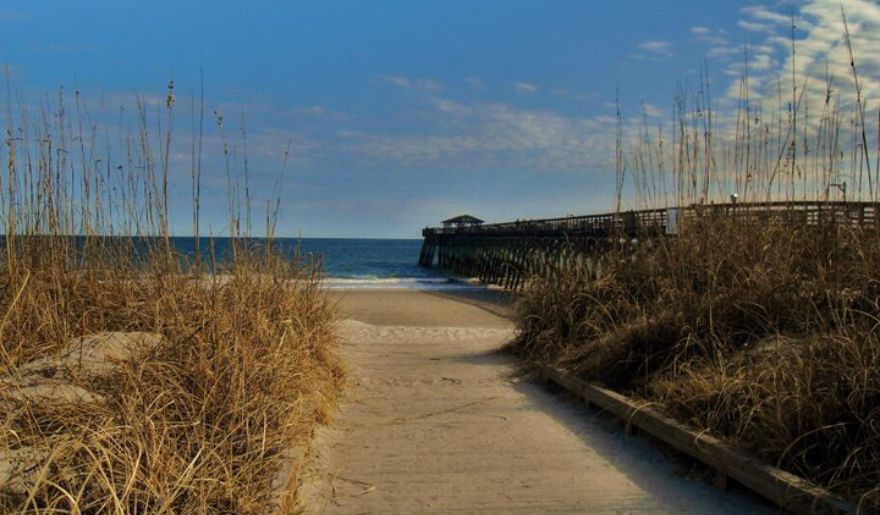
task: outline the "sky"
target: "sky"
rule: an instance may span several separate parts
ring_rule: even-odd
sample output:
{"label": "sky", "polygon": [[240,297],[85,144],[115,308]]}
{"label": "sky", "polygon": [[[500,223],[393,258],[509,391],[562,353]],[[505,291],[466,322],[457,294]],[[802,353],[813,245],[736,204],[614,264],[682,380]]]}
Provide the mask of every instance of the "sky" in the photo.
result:
{"label": "sky", "polygon": [[[110,113],[140,97],[149,105],[162,106],[170,79],[184,120],[203,85],[207,112],[221,114],[240,161],[246,144],[253,204],[263,206],[279,176],[284,176],[278,236],[419,238],[421,228],[465,211],[488,221],[609,211],[614,205],[614,151],[616,100],[619,96],[624,120],[669,121],[677,86],[697,79],[701,67],[706,65],[718,109],[733,105],[746,47],[754,97],[770,95],[781,70],[790,69],[791,20],[794,16],[797,72],[822,78],[830,61],[832,73],[848,78],[838,0],[768,2],[511,0],[375,1],[163,1],[0,1],[0,59],[6,64],[11,88],[35,105],[62,90],[79,92],[90,109]],[[880,6],[870,0],[844,0],[869,111],[880,101]],[[225,230],[225,172],[218,148],[219,135],[211,113],[205,138],[214,156],[206,160],[203,223],[219,234]],[[183,121],[175,134],[181,149],[172,162],[172,230],[180,235],[190,231],[189,131]],[[234,165],[234,179],[242,180],[243,166]],[[289,143],[289,161],[282,166]]]}

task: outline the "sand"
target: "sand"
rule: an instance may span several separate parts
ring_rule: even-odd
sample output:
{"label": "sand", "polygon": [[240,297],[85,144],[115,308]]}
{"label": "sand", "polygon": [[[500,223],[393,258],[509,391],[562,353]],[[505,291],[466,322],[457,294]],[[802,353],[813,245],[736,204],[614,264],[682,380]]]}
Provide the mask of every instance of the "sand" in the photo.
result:
{"label": "sand", "polygon": [[336,420],[316,434],[314,459],[306,472],[300,498],[307,513],[376,514],[463,513],[776,513],[774,509],[743,490],[723,492],[702,481],[687,478],[687,469],[646,438],[625,436],[619,423],[541,385],[517,378],[514,358],[496,351],[513,335],[510,302],[501,292],[460,292],[352,291],[339,294],[340,331],[347,341],[342,352],[352,371],[347,393]]}
{"label": "sand", "polygon": [[[106,383],[108,375],[112,374],[119,362],[132,358],[136,353],[159,345],[163,339],[158,334],[141,332],[101,332],[71,339],[57,355],[35,360],[16,368],[12,374],[0,374],[0,412],[13,414],[22,406],[27,406],[38,413],[48,405],[71,403],[88,404],[105,402],[97,387]],[[0,450],[0,486],[6,494],[24,495],[31,486],[42,464],[53,450],[51,446],[31,447],[21,447],[19,442],[13,442]],[[63,428],[59,428],[54,438],[70,437]]]}

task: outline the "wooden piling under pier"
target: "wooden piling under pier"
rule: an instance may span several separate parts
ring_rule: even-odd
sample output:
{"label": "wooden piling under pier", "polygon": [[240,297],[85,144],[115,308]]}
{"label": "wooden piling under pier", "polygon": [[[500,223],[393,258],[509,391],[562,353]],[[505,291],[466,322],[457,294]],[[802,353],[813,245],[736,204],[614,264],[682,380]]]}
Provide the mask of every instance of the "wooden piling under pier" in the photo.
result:
{"label": "wooden piling under pier", "polygon": [[816,227],[831,224],[854,225],[877,225],[880,220],[880,204],[873,202],[794,201],[778,202],[696,205],[680,208],[657,209],[486,224],[476,218],[464,215],[444,221],[442,227],[425,228],[422,233],[424,238],[419,260],[421,266],[442,268],[463,276],[477,278],[482,282],[514,290],[522,288],[533,274],[553,270],[565,261],[573,259],[587,259],[616,246],[630,247],[655,238],[674,237],[681,223],[701,217],[732,218],[753,224],[800,223]]}

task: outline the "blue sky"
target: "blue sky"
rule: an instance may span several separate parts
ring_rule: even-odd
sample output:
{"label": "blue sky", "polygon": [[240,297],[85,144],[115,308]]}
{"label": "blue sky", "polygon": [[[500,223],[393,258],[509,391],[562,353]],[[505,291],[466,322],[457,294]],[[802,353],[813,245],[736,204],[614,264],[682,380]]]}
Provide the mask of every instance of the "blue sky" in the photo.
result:
{"label": "blue sky", "polygon": [[[741,66],[743,44],[751,45],[756,96],[786,63],[784,48],[792,12],[797,16],[804,73],[814,73],[826,54],[840,51],[835,23],[837,0],[775,4],[693,1],[321,1],[303,2],[154,1],[0,2],[0,57],[10,68],[13,88],[33,97],[76,87],[93,106],[109,109],[132,103],[136,92],[161,104],[169,78],[175,81],[178,104],[187,107],[203,69],[208,110],[222,112],[229,126],[245,125],[255,200],[268,197],[288,141],[292,142],[290,164],[285,171],[281,236],[418,237],[420,228],[464,211],[491,221],[601,211],[613,207],[614,186],[613,155],[615,88],[619,87],[626,120],[638,119],[641,112],[658,121],[668,117],[677,83],[691,77],[706,59],[721,107]],[[845,1],[859,48],[872,49],[880,10],[874,1]],[[206,177],[204,223],[222,233],[225,173],[214,159]],[[171,179],[179,205],[189,196],[189,166],[182,157]],[[879,63],[865,50],[865,89],[874,94]],[[189,207],[172,212],[175,233],[188,232]],[[177,135],[188,146],[187,128]],[[210,130],[206,141],[217,141]]]}

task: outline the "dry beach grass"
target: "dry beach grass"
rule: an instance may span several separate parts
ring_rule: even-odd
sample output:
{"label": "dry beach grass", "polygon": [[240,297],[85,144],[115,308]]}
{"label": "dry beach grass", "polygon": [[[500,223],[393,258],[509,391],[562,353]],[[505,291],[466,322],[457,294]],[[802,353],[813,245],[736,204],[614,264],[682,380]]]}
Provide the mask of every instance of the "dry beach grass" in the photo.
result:
{"label": "dry beach grass", "polygon": [[[129,280],[83,276],[52,279],[52,270],[31,270],[28,285],[4,284],[8,291],[23,291],[14,306],[6,305],[8,331],[4,339],[20,351],[9,355],[3,400],[5,415],[2,428],[6,450],[29,449],[28,459],[17,467],[22,476],[3,495],[3,511],[39,512],[264,513],[268,507],[271,483],[285,451],[305,442],[316,424],[325,420],[334,403],[342,372],[332,353],[332,312],[313,283],[279,263],[274,271],[245,266],[235,269],[227,281],[198,284],[185,275],[163,272]],[[155,345],[132,349],[132,357],[93,374],[90,370],[64,378],[90,394],[88,399],[61,399],[19,392],[15,366],[25,357],[50,355],[75,335],[138,330],[157,335]]]}
{"label": "dry beach grass", "polygon": [[853,71],[849,81],[828,77],[823,100],[806,99],[806,78],[778,79],[776,104],[768,96],[751,101],[749,77],[744,71],[733,118],[726,118],[711,105],[708,80],[683,86],[675,100],[674,120],[668,133],[661,124],[655,133],[644,121],[631,141],[618,134],[618,200],[631,179],[634,196],[643,207],[705,206],[704,215],[681,221],[676,235],[665,238],[642,238],[636,243],[615,239],[616,248],[602,255],[555,257],[531,280],[518,307],[519,337],[512,347],[532,361],[557,365],[623,392],[649,400],[673,416],[741,445],[772,463],[846,495],[865,508],[880,509],[880,233],[876,223],[860,225],[839,218],[817,224],[793,219],[771,223],[772,215],[749,220],[713,215],[712,201],[728,202],[730,192],[738,193],[740,202],[833,200],[878,202],[878,166],[865,143],[877,128],[866,125],[865,106],[844,21],[845,56]]}
{"label": "dry beach grass", "polygon": [[[283,259],[268,240],[237,239],[228,259],[210,254],[211,264],[177,254],[168,240],[168,147],[154,151],[143,105],[138,136],[122,135],[129,157],[112,173],[99,167],[81,127],[63,120],[64,104],[34,121],[34,136],[9,121],[2,212],[6,232],[0,268],[0,474],[0,511],[7,513],[265,513],[279,500],[273,496],[273,482],[289,451],[306,443],[315,427],[331,413],[344,372],[334,353],[333,312],[319,287],[321,270],[317,264]],[[169,88],[168,103],[160,109],[160,142],[171,141],[173,94]],[[202,165],[193,163],[193,181],[196,204]],[[230,213],[230,227],[239,227],[239,220]],[[267,233],[271,234],[271,214],[267,212]]]}
{"label": "dry beach grass", "polygon": [[783,468],[852,495],[875,507],[880,499],[874,489],[880,480],[880,335],[877,322],[880,315],[880,233],[832,225],[826,231],[781,225],[756,232],[751,225],[705,220],[685,227],[680,236],[624,254],[612,253],[601,258],[601,277],[596,277],[595,269],[575,260],[533,281],[518,306],[520,334],[514,348],[533,361],[560,366],[619,390],[656,402],[673,416],[734,441]]}

